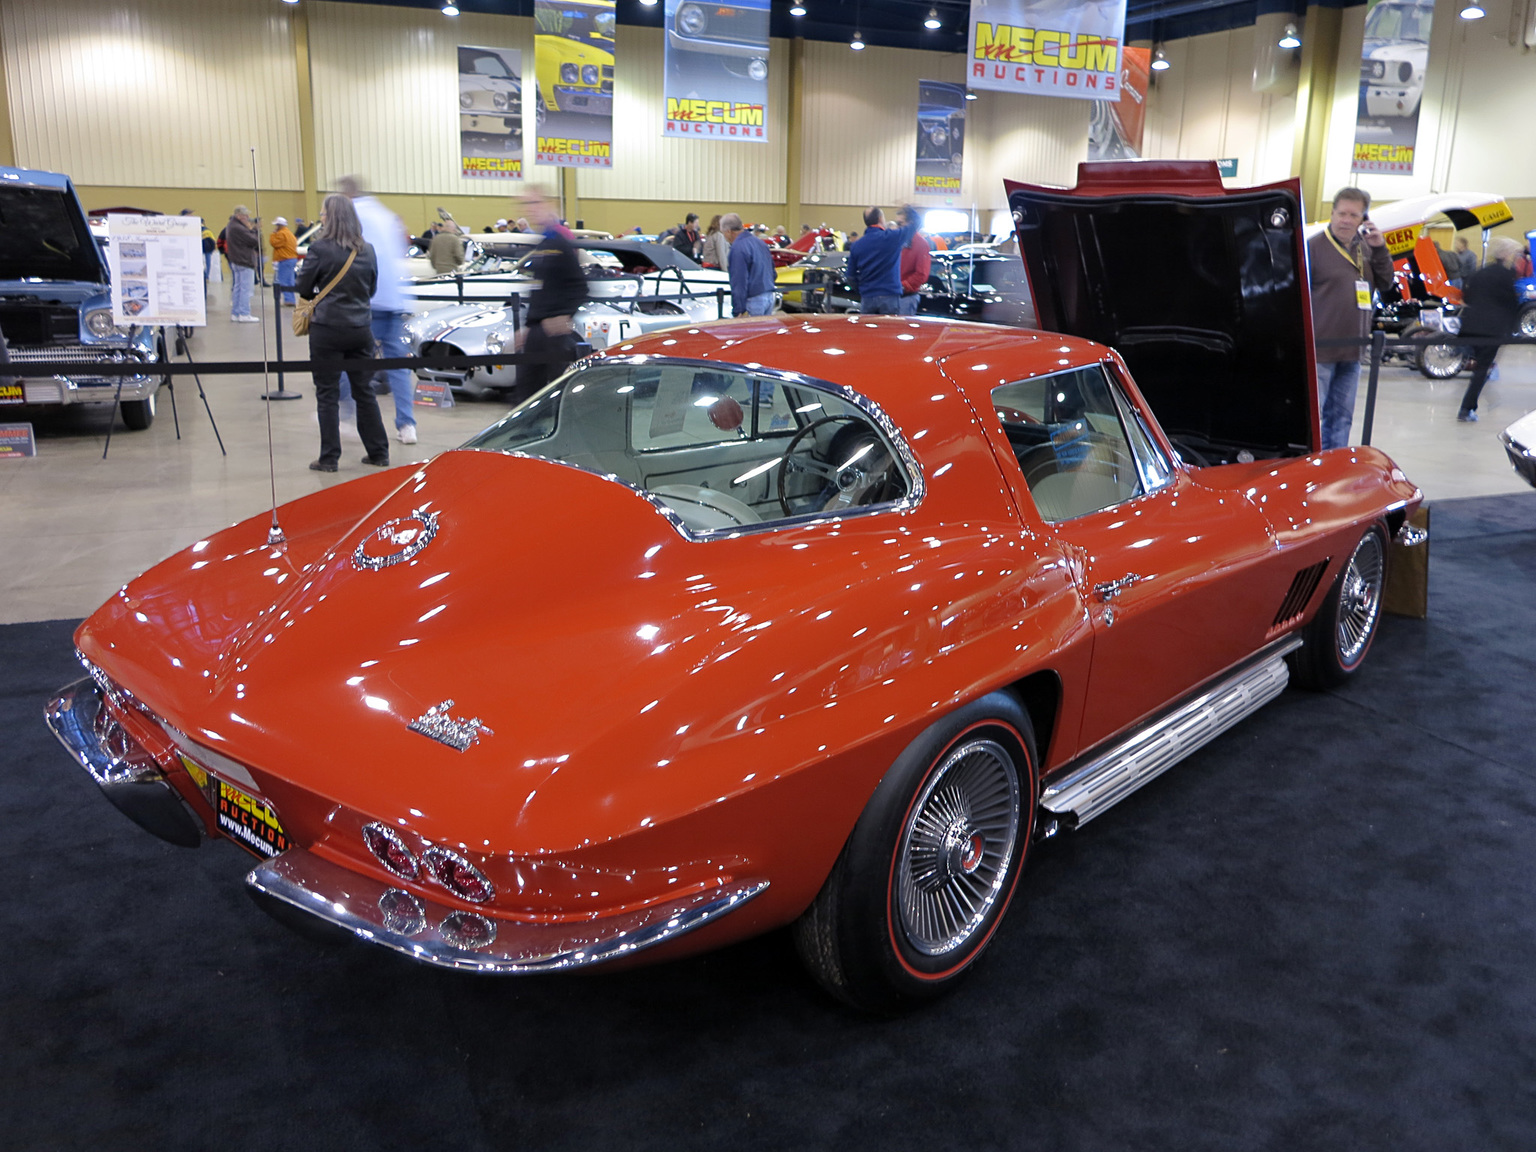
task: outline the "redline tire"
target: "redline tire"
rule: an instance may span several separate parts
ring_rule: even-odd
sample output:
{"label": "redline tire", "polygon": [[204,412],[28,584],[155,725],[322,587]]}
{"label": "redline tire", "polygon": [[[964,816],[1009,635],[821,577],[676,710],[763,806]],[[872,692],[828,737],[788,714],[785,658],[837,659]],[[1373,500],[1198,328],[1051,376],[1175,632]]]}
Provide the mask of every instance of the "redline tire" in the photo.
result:
{"label": "redline tire", "polygon": [[891,1011],[944,994],[968,971],[990,942],[1009,905],[1032,838],[1038,782],[1033,732],[1026,712],[1013,696],[999,691],[966,706],[933,725],[901,754],[876,788],[819,895],[795,926],[796,945],[810,972],[826,990],[849,1005],[868,1011]]}
{"label": "redline tire", "polygon": [[1341,686],[1355,674],[1364,662],[1379,627],[1387,564],[1387,536],[1381,525],[1373,525],[1363,534],[1311,622],[1303,630],[1303,647],[1289,656],[1293,680],[1301,687],[1320,690]]}

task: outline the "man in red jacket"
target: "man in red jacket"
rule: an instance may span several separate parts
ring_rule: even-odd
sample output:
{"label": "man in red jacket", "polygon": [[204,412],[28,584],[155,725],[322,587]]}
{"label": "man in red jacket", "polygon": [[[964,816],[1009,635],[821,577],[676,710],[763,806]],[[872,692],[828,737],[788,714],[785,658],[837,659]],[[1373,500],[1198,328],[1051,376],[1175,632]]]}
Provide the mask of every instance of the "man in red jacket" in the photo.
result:
{"label": "man in red jacket", "polygon": [[916,230],[920,222],[917,218],[915,210],[908,206],[898,210],[898,220],[903,228],[910,227],[914,230],[911,241],[903,250],[900,257],[899,271],[901,284],[900,315],[917,315],[920,297],[919,291],[929,278],[931,267],[930,247],[927,238],[920,232]]}

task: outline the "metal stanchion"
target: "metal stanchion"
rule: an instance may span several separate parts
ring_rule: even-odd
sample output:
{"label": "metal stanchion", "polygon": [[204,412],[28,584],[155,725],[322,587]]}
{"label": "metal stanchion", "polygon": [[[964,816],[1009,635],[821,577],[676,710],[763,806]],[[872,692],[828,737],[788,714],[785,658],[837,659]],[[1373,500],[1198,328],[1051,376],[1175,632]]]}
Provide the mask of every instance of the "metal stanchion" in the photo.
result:
{"label": "metal stanchion", "polygon": [[725,290],[722,288],[717,288],[715,293],[717,301],[717,319],[724,319],[726,314],[724,301],[725,299]]}
{"label": "metal stanchion", "polygon": [[1372,333],[1370,345],[1371,353],[1365,416],[1362,433],[1362,445],[1371,445],[1380,369],[1385,343],[1385,333],[1378,330]]}
{"label": "metal stanchion", "polygon": [[273,284],[274,306],[273,313],[278,321],[274,326],[277,368],[276,374],[277,388],[264,391],[261,395],[264,400],[294,400],[302,398],[302,393],[285,388],[283,371],[281,367],[284,357],[283,348],[281,299],[283,287]]}

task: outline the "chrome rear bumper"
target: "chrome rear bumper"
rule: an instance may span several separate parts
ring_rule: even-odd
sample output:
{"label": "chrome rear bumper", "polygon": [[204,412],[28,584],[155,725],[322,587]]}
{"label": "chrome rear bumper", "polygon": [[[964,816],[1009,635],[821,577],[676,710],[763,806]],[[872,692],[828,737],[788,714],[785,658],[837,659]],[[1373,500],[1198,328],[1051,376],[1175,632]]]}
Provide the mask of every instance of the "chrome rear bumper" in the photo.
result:
{"label": "chrome rear bumper", "polygon": [[436,903],[331,862],[297,847],[259,865],[245,878],[254,895],[271,912],[273,901],[428,965],[483,974],[514,974],[561,970],[611,961],[688,933],[740,907],[769,887],[766,880],[740,881],[720,888],[626,914],[577,923],[552,924],[505,920]]}
{"label": "chrome rear bumper", "polygon": [[61,689],[45,708],[45,722],[74,759],[84,768],[110,802],[138,825],[160,838],[183,847],[196,847],[203,841],[203,826],[150,757],[103,708],[101,689],[88,677]]}

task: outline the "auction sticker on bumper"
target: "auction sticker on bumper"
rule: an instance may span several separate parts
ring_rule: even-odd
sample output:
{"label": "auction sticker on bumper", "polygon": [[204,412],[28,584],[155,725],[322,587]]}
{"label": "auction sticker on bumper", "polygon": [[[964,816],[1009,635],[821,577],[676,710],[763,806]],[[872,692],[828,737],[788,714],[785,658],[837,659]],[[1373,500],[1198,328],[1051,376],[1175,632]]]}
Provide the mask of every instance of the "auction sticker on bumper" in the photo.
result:
{"label": "auction sticker on bumper", "polygon": [[289,849],[290,843],[272,808],[263,801],[222,780],[213,778],[211,790],[219,830],[256,854],[268,857],[275,856]]}

